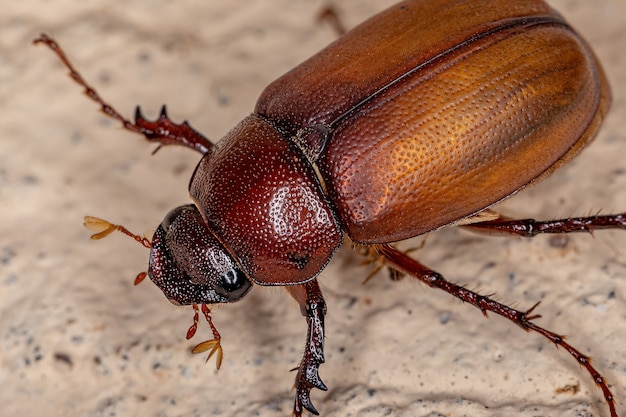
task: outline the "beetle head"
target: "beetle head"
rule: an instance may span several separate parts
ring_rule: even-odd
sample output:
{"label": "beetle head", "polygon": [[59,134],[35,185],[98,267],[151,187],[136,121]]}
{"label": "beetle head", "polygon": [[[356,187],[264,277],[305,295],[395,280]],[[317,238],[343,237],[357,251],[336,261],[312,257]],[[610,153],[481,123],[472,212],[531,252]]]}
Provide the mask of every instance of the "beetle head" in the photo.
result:
{"label": "beetle head", "polygon": [[148,273],[153,282],[161,289],[169,300],[175,304],[208,304],[232,302],[239,300],[250,290],[252,283],[236,262],[210,230],[205,221],[194,205],[184,205],[171,210],[158,227],[153,237]]}

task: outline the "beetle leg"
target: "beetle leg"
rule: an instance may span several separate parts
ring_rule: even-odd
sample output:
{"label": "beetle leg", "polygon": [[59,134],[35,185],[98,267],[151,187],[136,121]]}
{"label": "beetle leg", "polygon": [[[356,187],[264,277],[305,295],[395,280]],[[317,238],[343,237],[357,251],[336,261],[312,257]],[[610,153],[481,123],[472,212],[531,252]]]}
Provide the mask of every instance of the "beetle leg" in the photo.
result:
{"label": "beetle leg", "polygon": [[[467,302],[480,309],[486,317],[488,310],[512,321],[527,331],[534,331],[544,336],[558,347],[562,347],[581,365],[586,369],[603,393],[612,417],[617,417],[614,399],[605,379],[591,364],[591,358],[583,354],[565,341],[565,337],[552,332],[531,322],[541,316],[533,313],[538,303],[526,311],[519,311],[493,300],[487,296],[481,295],[456,284],[449,282],[440,274],[432,270],[400,251],[388,245],[374,245],[375,250],[384,258],[388,265],[418,279],[431,287],[442,289],[464,302]],[[620,216],[608,216],[612,217],[622,217]]]}
{"label": "beetle leg", "polygon": [[492,233],[516,235],[524,237],[532,237],[538,234],[551,233],[594,232],[594,230],[611,229],[626,229],[626,213],[611,215],[597,215],[593,216],[568,218],[556,220],[540,221],[533,219],[512,219],[504,217],[492,220],[465,225],[463,227],[473,231]]}
{"label": "beetle leg", "polygon": [[101,98],[94,88],[89,85],[71,63],[57,42],[46,34],[42,34],[32,42],[46,45],[55,53],[69,71],[71,78],[83,88],[86,95],[101,106],[101,111],[110,117],[120,122],[124,129],[144,135],[148,141],[160,143],[155,152],[163,145],[180,145],[189,147],[203,154],[213,147],[212,143],[200,133],[196,131],[185,121],[181,124],[175,124],[170,121],[163,106],[159,118],[152,122],[146,121],[137,106],[134,123],[123,116]]}
{"label": "beetle leg", "polygon": [[324,338],[324,317],[326,313],[326,305],[316,278],[302,285],[287,288],[290,293],[300,305],[302,313],[306,318],[308,326],[307,338],[303,357],[298,369],[295,382],[296,394],[293,412],[293,416],[300,417],[304,409],[318,416],[318,413],[310,399],[310,392],[313,387],[324,391],[328,390],[319,375],[319,365],[325,362],[323,350]]}

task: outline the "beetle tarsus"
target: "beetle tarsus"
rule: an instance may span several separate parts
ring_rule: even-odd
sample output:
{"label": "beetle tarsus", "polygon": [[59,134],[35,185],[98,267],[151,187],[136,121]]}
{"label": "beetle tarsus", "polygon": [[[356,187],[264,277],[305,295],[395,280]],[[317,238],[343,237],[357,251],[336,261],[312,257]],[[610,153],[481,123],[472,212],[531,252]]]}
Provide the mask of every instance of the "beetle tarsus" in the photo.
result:
{"label": "beetle tarsus", "polygon": [[301,416],[304,409],[318,416],[318,412],[311,402],[310,395],[311,388],[317,388],[323,391],[328,389],[319,376],[319,365],[325,361],[323,352],[324,336],[324,317],[326,313],[326,305],[316,279],[303,285],[306,293],[306,304],[303,309],[306,316],[308,326],[307,339],[303,357],[298,369],[295,382],[296,393],[293,412],[293,415],[297,417]]}

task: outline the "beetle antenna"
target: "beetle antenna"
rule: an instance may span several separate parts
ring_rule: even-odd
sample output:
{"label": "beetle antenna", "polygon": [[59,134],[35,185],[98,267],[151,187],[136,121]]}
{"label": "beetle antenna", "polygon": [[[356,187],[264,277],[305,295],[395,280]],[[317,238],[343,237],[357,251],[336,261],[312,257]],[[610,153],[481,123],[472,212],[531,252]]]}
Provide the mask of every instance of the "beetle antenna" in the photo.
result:
{"label": "beetle antenna", "polygon": [[[92,240],[98,240],[108,236],[113,232],[116,231],[120,232],[132,238],[145,247],[149,249],[151,248],[151,243],[149,239],[144,236],[141,236],[134,234],[124,227],[120,225],[110,223],[109,221],[99,218],[91,216],[84,216],[84,227],[95,232],[91,237]],[[143,281],[149,274],[145,271],[138,274],[135,278],[133,284],[137,285]]]}
{"label": "beetle antenna", "polygon": [[108,221],[97,217],[89,216],[85,216],[83,224],[85,228],[95,232],[91,237],[92,240],[98,240],[106,237],[116,230],[132,238],[145,247],[149,249],[152,247],[150,240],[144,236],[137,235],[120,225],[114,224]]}

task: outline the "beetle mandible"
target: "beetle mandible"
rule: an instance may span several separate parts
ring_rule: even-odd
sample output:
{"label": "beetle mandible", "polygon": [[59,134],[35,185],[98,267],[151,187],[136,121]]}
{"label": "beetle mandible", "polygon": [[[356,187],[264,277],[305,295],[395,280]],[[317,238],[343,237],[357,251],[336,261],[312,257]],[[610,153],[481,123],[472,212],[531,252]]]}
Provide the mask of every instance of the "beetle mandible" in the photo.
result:
{"label": "beetle mandible", "polygon": [[452,283],[391,244],[453,224],[479,231],[524,236],[626,227],[624,214],[571,218],[549,221],[507,219],[488,207],[545,177],[576,155],[594,138],[611,102],[607,79],[589,46],[558,13],[540,0],[492,0],[488,1],[410,0],[398,4],[366,21],[267,87],[258,100],[255,110],[215,145],[187,124],[172,124],[164,110],[156,121],[145,120],[138,108],[132,123],[105,102],[82,78],[53,39],[43,34],[34,41],[52,47],[90,98],[127,129],[161,145],[184,145],[203,154],[188,186],[193,202],[170,210],[150,240],[134,235],[120,226],[90,217],[87,224],[100,230],[96,239],[118,229],[151,248],[147,274],[173,304],[193,305],[198,318],[200,304],[215,338],[196,347],[196,351],[210,350],[221,363],[221,343],[207,305],[239,301],[254,285],[283,286],[297,300],[308,325],[305,353],[297,370],[293,414],[300,417],[304,409],[317,414],[309,396],[312,388],[327,390],[318,373],[323,361],[325,302],[316,278],[345,239],[364,246],[391,269],[441,289],[483,311],[504,316],[528,331],[534,330],[565,350],[585,367],[603,393],[612,417],[617,415],[614,398],[603,376],[591,364],[589,358],[552,332],[532,323],[534,307],[522,312]]}

